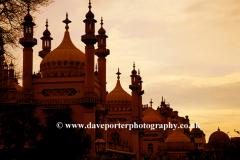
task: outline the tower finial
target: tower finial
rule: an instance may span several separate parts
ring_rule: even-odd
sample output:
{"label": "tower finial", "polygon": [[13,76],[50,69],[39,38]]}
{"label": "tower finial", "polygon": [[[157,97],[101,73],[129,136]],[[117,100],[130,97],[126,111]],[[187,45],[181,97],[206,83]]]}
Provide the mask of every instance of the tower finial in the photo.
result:
{"label": "tower finial", "polygon": [[219,127],[218,126],[218,131],[220,131]]}
{"label": "tower finial", "polygon": [[133,68],[135,71],[135,62],[133,62]]}
{"label": "tower finial", "polygon": [[138,69],[138,74],[140,77],[140,69]]}
{"label": "tower finial", "polygon": [[117,77],[119,81],[120,77],[121,72],[120,74],[119,69],[118,67],[118,72],[115,74],[119,75]]}
{"label": "tower finial", "polygon": [[148,103],[150,103],[150,107],[152,107],[152,103],[153,103],[151,98],[151,101]]}
{"label": "tower finial", "polygon": [[103,24],[103,18],[101,16],[101,24],[100,22],[102,28]]}
{"label": "tower finial", "polygon": [[46,26],[45,24],[47,30],[48,28],[48,19],[46,19]]}
{"label": "tower finial", "polygon": [[65,29],[68,30],[69,28],[68,24],[72,22],[68,19],[68,13],[66,13],[66,19],[62,22],[66,24]]}
{"label": "tower finial", "polygon": [[90,11],[92,7],[91,4],[91,0],[89,0],[89,6],[88,7]]}
{"label": "tower finial", "polygon": [[28,2],[28,8],[27,9],[29,15],[30,9],[30,2]]}

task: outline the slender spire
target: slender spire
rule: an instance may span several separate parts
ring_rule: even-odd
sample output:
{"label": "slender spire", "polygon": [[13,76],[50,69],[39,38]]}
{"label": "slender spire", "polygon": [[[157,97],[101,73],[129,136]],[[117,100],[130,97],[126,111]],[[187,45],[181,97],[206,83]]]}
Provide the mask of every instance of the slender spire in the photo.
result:
{"label": "slender spire", "polygon": [[140,69],[138,69],[138,74],[140,77]]}
{"label": "slender spire", "polygon": [[68,30],[69,28],[68,24],[72,22],[68,19],[68,13],[66,13],[66,19],[62,22],[66,24],[65,29]]}
{"label": "slender spire", "polygon": [[48,28],[48,19],[46,19],[46,26],[45,24],[47,30]]}
{"label": "slender spire", "polygon": [[163,100],[163,95],[162,97],[162,102]]}
{"label": "slender spire", "polygon": [[148,103],[150,103],[150,107],[152,107],[152,103],[153,103],[151,98],[151,101]]}
{"label": "slender spire", "polygon": [[219,127],[218,126],[218,131],[220,131]]}
{"label": "slender spire", "polygon": [[135,71],[135,62],[133,62],[133,68]]}
{"label": "slender spire", "polygon": [[103,18],[101,16],[101,24],[100,22],[102,28],[103,24]]}
{"label": "slender spire", "polygon": [[91,4],[91,0],[89,0],[89,6],[88,7],[90,11],[92,7]]}
{"label": "slender spire", "polygon": [[27,9],[29,15],[30,9],[30,2],[28,2],[28,8]]}
{"label": "slender spire", "polygon": [[119,69],[118,67],[118,72],[115,74],[119,75],[117,77],[119,81],[120,77],[121,72],[120,74]]}

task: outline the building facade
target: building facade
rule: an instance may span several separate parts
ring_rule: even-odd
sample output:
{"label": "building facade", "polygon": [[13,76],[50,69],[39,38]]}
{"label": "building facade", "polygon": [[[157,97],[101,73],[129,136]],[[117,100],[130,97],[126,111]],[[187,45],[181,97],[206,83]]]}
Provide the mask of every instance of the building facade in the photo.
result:
{"label": "building facade", "polygon": [[[23,29],[24,37],[20,38],[19,42],[23,47],[23,79],[22,86],[18,85],[16,78],[14,78],[14,67],[12,63],[8,66],[4,59],[4,56],[1,57],[0,77],[1,81],[0,86],[13,91],[4,93],[1,100],[3,105],[30,106],[34,106],[35,111],[34,115],[40,118],[40,123],[46,125],[46,118],[49,114],[53,114],[58,110],[71,110],[71,117],[74,122],[87,125],[88,124],[145,124],[190,124],[188,116],[184,117],[180,117],[177,111],[173,111],[169,104],[166,104],[163,98],[160,105],[156,110],[152,108],[152,100],[150,106],[142,104],[142,97],[144,93],[142,89],[142,78],[139,73],[135,69],[135,63],[130,76],[131,80],[129,87],[131,90],[131,96],[122,88],[120,80],[120,72],[118,69],[116,86],[111,92],[107,93],[106,88],[106,59],[110,54],[110,50],[106,48],[108,35],[103,27],[103,20],[101,20],[101,27],[95,36],[95,23],[97,22],[91,9],[91,3],[89,3],[89,10],[84,21],[85,25],[85,34],[80,37],[85,46],[85,51],[79,50],[72,42],[70,36],[70,31],[68,15],[64,21],[65,25],[65,30],[62,42],[57,48],[51,51],[51,42],[53,39],[48,28],[48,22],[46,22],[46,29],[41,37],[42,45],[42,50],[38,53],[42,59],[40,66],[40,72],[33,74],[33,47],[38,44],[33,35],[35,25],[29,12],[24,18]],[[144,129],[114,128],[116,129],[101,130],[103,138],[106,143],[106,152],[132,155],[139,159],[144,151],[148,153],[167,151],[167,155],[182,159],[186,159],[187,154],[195,149],[195,144],[191,137],[193,134],[200,150],[205,142],[205,135],[200,129],[195,131],[190,132],[190,128],[173,130],[172,128],[165,129],[161,128],[153,129]],[[91,135],[92,140],[95,142],[100,133],[100,129],[87,129],[87,133]],[[98,71],[95,67],[94,57],[97,56]]]}

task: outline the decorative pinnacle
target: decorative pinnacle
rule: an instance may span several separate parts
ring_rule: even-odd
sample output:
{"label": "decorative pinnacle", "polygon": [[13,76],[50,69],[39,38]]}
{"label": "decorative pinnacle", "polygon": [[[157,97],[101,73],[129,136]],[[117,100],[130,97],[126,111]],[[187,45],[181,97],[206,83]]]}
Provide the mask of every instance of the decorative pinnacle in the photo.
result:
{"label": "decorative pinnacle", "polygon": [[46,26],[45,24],[47,30],[48,28],[48,19],[46,19]]}
{"label": "decorative pinnacle", "polygon": [[149,101],[151,108],[152,106],[152,102],[153,104],[152,100],[152,98],[150,102]]}
{"label": "decorative pinnacle", "polygon": [[120,77],[119,75],[122,74],[119,72],[119,68],[118,67],[118,72],[116,73],[118,76],[117,77],[119,81]]}
{"label": "decorative pinnacle", "polygon": [[88,7],[90,11],[92,7],[91,4],[91,0],[89,0],[89,6]]}
{"label": "decorative pinnacle", "polygon": [[28,2],[28,8],[27,9],[29,15],[30,9],[30,2]]}
{"label": "decorative pinnacle", "polygon": [[102,28],[103,24],[103,18],[101,16],[101,24],[100,22]]}
{"label": "decorative pinnacle", "polygon": [[68,30],[69,28],[68,24],[72,22],[68,19],[68,13],[66,13],[66,19],[62,22],[66,24],[65,29]]}
{"label": "decorative pinnacle", "polygon": [[163,100],[163,95],[162,97],[162,102]]}
{"label": "decorative pinnacle", "polygon": [[138,74],[140,77],[140,69],[138,69]]}
{"label": "decorative pinnacle", "polygon": [[135,62],[133,62],[133,68],[135,71]]}
{"label": "decorative pinnacle", "polygon": [[218,131],[220,131],[219,127],[218,126]]}

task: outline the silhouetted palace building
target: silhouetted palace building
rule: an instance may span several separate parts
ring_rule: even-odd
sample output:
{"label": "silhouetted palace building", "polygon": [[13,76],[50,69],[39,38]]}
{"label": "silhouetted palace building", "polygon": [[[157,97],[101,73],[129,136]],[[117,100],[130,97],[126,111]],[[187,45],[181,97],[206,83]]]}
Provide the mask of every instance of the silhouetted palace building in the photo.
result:
{"label": "silhouetted palace building", "polygon": [[[9,66],[4,60],[4,56],[1,57],[1,69],[0,71],[1,87],[6,87],[13,92],[6,92],[2,97],[3,105],[10,105],[22,106],[33,105],[35,110],[35,116],[40,117],[40,123],[46,125],[46,118],[49,113],[53,113],[59,110],[70,109],[72,118],[74,122],[87,125],[91,122],[93,124],[131,124],[135,123],[140,124],[146,123],[147,124],[189,124],[188,116],[184,117],[180,117],[177,111],[173,111],[163,98],[159,107],[155,111],[152,107],[152,100],[150,106],[142,104],[142,96],[144,92],[142,89],[142,79],[139,73],[135,69],[135,63],[131,72],[131,82],[128,87],[133,91],[129,94],[122,88],[120,80],[120,71],[117,72],[116,85],[114,89],[107,94],[106,89],[106,59],[110,54],[110,50],[106,48],[107,38],[106,32],[103,26],[103,20],[101,20],[101,27],[98,31],[98,35],[95,35],[95,22],[94,15],[91,10],[91,3],[89,3],[89,10],[84,21],[85,25],[85,34],[81,36],[82,43],[85,43],[85,52],[81,51],[72,43],[68,24],[71,23],[66,14],[65,24],[65,31],[63,39],[60,45],[51,52],[51,42],[53,39],[48,28],[48,23],[46,23],[46,29],[43,33],[42,42],[42,50],[38,53],[42,59],[39,73],[33,74],[33,47],[37,44],[37,40],[33,36],[34,25],[33,20],[29,12],[24,19],[23,26],[24,37],[20,39],[20,43],[23,47],[23,77],[22,88],[18,83],[14,75],[14,67],[12,63]],[[117,128],[115,129],[102,130],[102,134],[103,138],[106,143],[106,148],[105,152],[120,154],[128,154],[139,159],[141,152],[153,153],[164,150],[168,156],[176,157],[180,159],[188,159],[187,155],[197,148],[202,149],[205,143],[205,134],[199,129],[175,129],[157,129],[153,130],[149,129],[125,129]],[[86,129],[91,136],[94,143],[100,133],[99,129]],[[94,56],[97,56],[98,70],[95,70]],[[210,143],[214,143],[214,138],[210,137]],[[229,138],[221,133],[227,141]]]}

